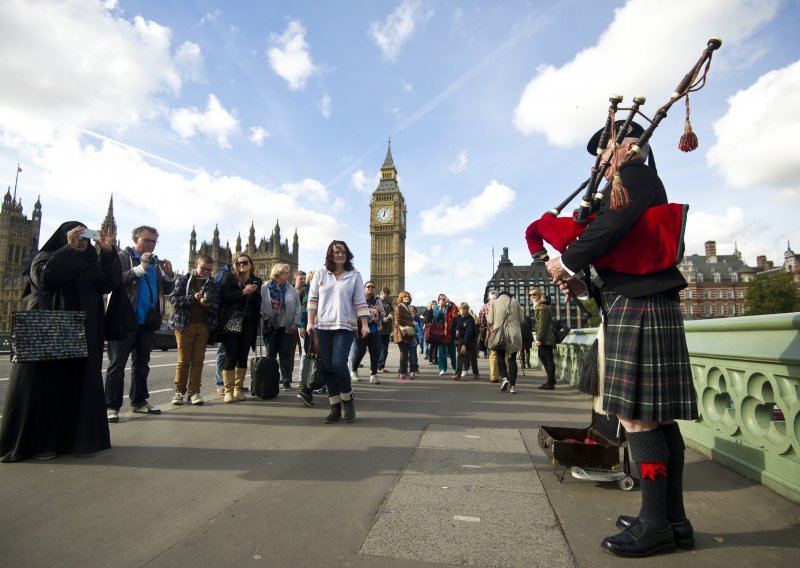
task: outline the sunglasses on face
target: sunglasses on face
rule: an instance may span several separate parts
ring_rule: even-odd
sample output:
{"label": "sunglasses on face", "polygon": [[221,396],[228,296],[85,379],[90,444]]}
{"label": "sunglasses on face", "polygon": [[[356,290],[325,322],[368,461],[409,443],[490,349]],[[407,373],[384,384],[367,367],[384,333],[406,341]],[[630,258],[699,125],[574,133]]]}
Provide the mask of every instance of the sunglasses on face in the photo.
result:
{"label": "sunglasses on face", "polygon": [[245,266],[250,264],[249,261],[245,260],[243,261],[238,261],[234,263],[238,266]]}

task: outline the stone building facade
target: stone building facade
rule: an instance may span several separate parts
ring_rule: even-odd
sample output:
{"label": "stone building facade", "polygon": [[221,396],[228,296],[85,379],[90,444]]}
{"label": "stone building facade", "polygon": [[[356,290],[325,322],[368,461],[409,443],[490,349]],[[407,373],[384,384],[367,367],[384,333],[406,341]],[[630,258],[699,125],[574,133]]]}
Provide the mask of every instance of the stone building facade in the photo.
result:
{"label": "stone building facade", "polygon": [[299,241],[296,229],[294,233],[291,248],[287,239],[281,243],[281,230],[277,221],[269,239],[263,238],[256,242],[255,225],[251,222],[247,244],[243,247],[240,233],[237,237],[234,250],[231,249],[229,242],[222,246],[218,227],[215,228],[211,242],[203,241],[198,248],[196,231],[193,226],[190,238],[190,248],[188,270],[193,269],[197,256],[201,254],[207,254],[213,259],[215,271],[226,264],[231,262],[233,253],[245,252],[252,257],[256,275],[265,280],[268,278],[273,265],[277,263],[289,264],[292,275],[298,269]]}
{"label": "stone building facade", "polygon": [[733,255],[717,255],[716,241],[706,241],[705,246],[705,255],[688,255],[683,258],[678,267],[689,285],[680,292],[682,313],[686,320],[720,318],[746,315],[745,310],[747,283],[758,277],[780,271],[785,271],[793,274],[796,283],[800,287],[800,255],[794,254],[788,242],[782,266],[777,267],[763,255],[756,257],[756,266],[748,266],[744,261],[741,253],[735,245]]}
{"label": "stone building facade", "polygon": [[[555,318],[567,322],[572,329],[586,328],[587,324],[575,302],[566,302],[563,295],[554,285],[543,261],[535,260],[529,265],[514,265],[508,255],[508,248],[504,247],[497,269],[492,277],[487,283],[484,294],[484,303],[488,300],[488,292],[506,290],[519,301],[525,315],[533,319],[534,315],[534,306],[529,300],[530,291],[538,286],[545,295],[550,296],[552,310]],[[481,306],[477,306],[472,309],[477,313]]]}
{"label": "stone building facade", "polygon": [[42,213],[40,199],[36,200],[30,219],[25,216],[21,199],[17,200],[15,191],[13,197],[9,188],[0,207],[0,330],[11,331],[11,314],[17,310],[24,310],[27,302],[21,298],[25,282],[22,272],[25,265],[34,257],[38,250]]}

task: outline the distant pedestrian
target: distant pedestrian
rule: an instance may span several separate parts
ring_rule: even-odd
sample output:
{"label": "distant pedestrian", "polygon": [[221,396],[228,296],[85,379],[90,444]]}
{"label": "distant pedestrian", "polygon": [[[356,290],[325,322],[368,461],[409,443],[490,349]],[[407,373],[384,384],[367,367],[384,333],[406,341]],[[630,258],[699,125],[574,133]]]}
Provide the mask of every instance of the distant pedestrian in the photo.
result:
{"label": "distant pedestrian", "polygon": [[501,391],[509,391],[512,395],[516,393],[515,387],[517,375],[517,369],[516,354],[520,351],[522,343],[521,332],[521,325],[523,317],[522,310],[517,300],[504,290],[499,293],[497,298],[492,301],[487,320],[491,327],[489,338],[489,347],[496,352],[497,359],[501,381]]}
{"label": "distant pedestrian", "polygon": [[476,346],[477,326],[473,316],[470,313],[468,304],[464,302],[459,305],[460,313],[454,323],[456,341],[457,357],[457,366],[452,379],[456,381],[460,380],[468,362],[473,370],[473,380],[477,380],[480,378],[477,364],[477,351]]}

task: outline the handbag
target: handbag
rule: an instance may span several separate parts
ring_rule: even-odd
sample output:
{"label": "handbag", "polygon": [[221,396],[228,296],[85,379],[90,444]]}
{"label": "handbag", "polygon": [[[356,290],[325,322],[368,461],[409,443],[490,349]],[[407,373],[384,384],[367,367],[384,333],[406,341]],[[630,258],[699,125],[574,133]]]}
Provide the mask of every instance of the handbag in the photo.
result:
{"label": "handbag", "polygon": [[401,334],[404,337],[414,337],[416,334],[416,328],[413,326],[401,326],[403,325],[399,326]]}
{"label": "handbag", "polygon": [[446,339],[447,339],[445,332],[445,324],[441,323],[430,323],[425,326],[424,337],[425,341],[431,344],[438,344],[447,343]]}
{"label": "handbag", "polygon": [[321,358],[318,352],[318,346],[314,333],[307,341],[306,355],[303,366],[301,370],[301,379],[303,386],[313,391],[319,389],[326,384],[326,379],[323,371]]}
{"label": "handbag", "polygon": [[13,312],[12,317],[12,348],[16,362],[32,362],[65,359],[83,358],[88,356],[86,329],[86,311],[32,310]]}
{"label": "handbag", "polygon": [[230,317],[226,323],[221,333],[241,333],[243,328],[243,324],[244,312],[237,310]]}
{"label": "handbag", "polygon": [[562,343],[572,329],[562,320],[552,320],[552,324],[556,343],[558,344]]}

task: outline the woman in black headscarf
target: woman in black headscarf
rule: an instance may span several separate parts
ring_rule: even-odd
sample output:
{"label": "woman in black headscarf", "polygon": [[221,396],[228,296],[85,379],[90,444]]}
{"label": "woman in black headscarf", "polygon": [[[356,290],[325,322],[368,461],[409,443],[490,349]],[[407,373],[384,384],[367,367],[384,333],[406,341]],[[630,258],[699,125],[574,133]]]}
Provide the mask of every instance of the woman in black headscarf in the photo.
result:
{"label": "woman in black headscarf", "polygon": [[86,311],[86,332],[88,356],[83,358],[33,363],[13,363],[0,432],[0,461],[7,462],[34,457],[48,460],[60,453],[91,454],[111,447],[105,408],[102,373],[104,307],[103,294],[109,292],[122,281],[118,254],[114,247],[114,235],[104,232],[96,243],[99,252],[80,234],[86,229],[81,223],[72,221],[62,224],[42,247],[26,272],[29,281],[23,294],[28,296],[28,309]]}

